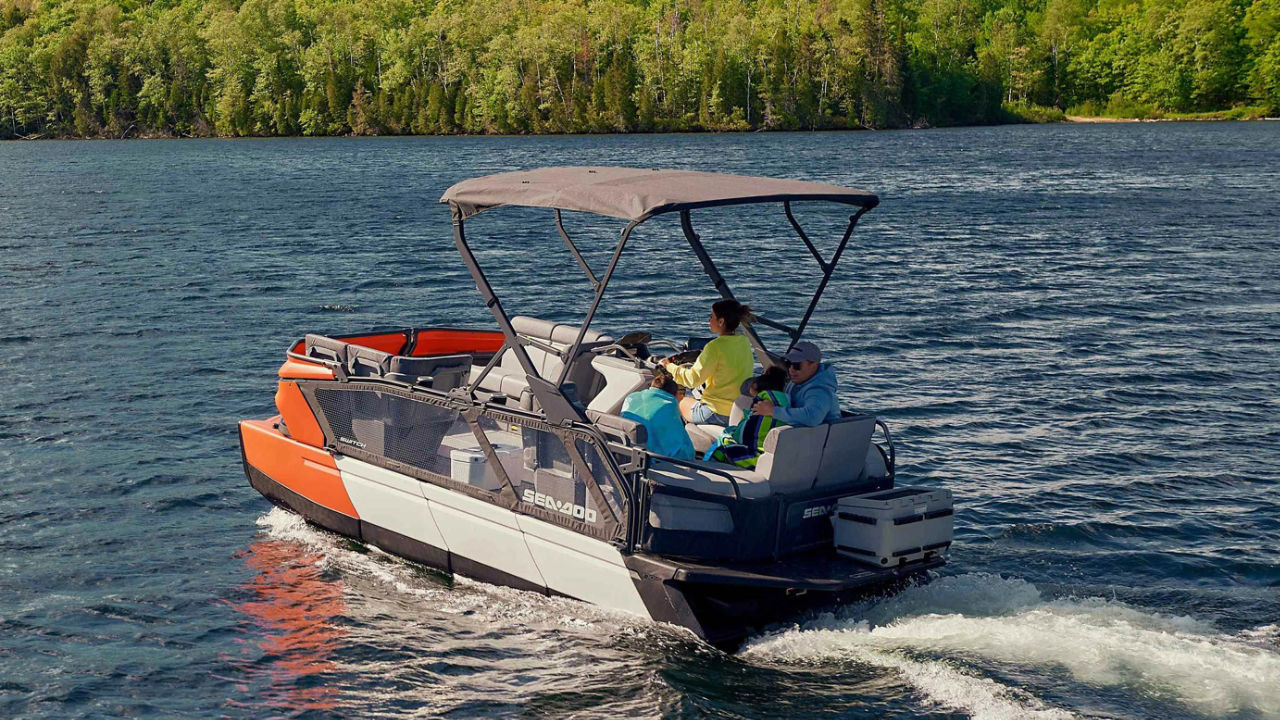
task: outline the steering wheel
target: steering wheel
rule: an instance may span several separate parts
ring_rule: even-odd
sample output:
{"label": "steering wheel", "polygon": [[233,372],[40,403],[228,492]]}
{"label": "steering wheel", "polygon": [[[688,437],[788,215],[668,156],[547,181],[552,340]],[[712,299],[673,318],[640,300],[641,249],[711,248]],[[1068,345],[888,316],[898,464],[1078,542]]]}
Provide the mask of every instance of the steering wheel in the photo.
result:
{"label": "steering wheel", "polygon": [[597,354],[629,359],[639,367],[651,362],[651,354],[648,347],[651,337],[650,332],[636,331],[625,335],[617,341],[595,347],[590,351]]}
{"label": "steering wheel", "polygon": [[632,351],[639,357],[643,358],[648,356],[648,345],[652,339],[650,332],[640,331],[636,331],[627,334],[615,342],[615,344]]}

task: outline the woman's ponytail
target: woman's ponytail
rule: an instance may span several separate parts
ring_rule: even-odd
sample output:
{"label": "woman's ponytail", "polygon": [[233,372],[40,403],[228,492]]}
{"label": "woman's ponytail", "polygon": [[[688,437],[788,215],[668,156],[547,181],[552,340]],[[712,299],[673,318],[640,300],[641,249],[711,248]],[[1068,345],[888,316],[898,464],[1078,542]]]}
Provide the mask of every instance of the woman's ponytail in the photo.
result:
{"label": "woman's ponytail", "polygon": [[732,299],[727,299],[713,303],[712,310],[717,317],[724,321],[726,332],[735,332],[743,321],[750,323],[755,321],[756,317],[749,306]]}

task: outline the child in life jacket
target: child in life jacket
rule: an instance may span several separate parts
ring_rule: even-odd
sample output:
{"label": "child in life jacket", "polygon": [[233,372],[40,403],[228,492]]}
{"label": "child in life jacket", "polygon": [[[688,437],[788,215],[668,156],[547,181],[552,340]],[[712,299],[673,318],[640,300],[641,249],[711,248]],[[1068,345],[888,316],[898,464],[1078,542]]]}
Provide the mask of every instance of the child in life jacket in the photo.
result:
{"label": "child in life jacket", "polygon": [[681,417],[677,396],[679,388],[671,374],[659,367],[655,372],[649,388],[629,394],[625,399],[620,413],[622,417],[641,423],[645,428],[647,436],[647,447],[653,453],[683,460],[693,460],[696,454]]}
{"label": "child in life jacket", "polygon": [[[767,435],[773,428],[787,424],[772,417],[748,413],[737,425],[726,429],[717,442],[709,449],[704,458],[751,469],[756,467],[758,456],[762,453]],[[753,397],[752,404],[762,401],[772,402],[776,407],[790,407],[790,399],[785,390],[788,374],[780,367],[771,367],[751,382],[750,390]]]}

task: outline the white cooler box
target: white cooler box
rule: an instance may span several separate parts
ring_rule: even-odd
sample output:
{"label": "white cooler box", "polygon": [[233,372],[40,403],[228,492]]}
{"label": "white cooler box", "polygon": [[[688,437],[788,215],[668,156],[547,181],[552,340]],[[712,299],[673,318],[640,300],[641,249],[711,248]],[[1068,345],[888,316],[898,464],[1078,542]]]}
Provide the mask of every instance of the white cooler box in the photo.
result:
{"label": "white cooler box", "polygon": [[901,486],[894,489],[841,498],[832,517],[835,547],[840,554],[877,567],[889,567],[943,554],[951,544],[953,533],[953,503],[951,490],[914,486]]}
{"label": "white cooler box", "polygon": [[[450,449],[451,479],[491,491],[501,490],[502,484],[496,473],[488,471],[488,458],[479,446]],[[496,443],[492,445],[499,458],[509,454],[521,453],[522,448]]]}

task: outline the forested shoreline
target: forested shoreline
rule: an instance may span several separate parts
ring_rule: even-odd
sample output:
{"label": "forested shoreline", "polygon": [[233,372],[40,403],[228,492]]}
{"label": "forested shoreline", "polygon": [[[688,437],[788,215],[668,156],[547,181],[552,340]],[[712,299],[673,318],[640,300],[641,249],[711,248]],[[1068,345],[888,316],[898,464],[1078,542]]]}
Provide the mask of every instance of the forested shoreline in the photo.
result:
{"label": "forested shoreline", "polygon": [[1280,115],[1280,0],[487,0],[157,0],[0,0],[0,138],[77,136],[82,137],[706,131],[871,128],[1053,120],[1067,113],[1137,117],[1218,110],[1230,116]]}

